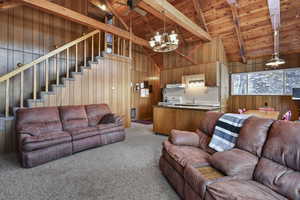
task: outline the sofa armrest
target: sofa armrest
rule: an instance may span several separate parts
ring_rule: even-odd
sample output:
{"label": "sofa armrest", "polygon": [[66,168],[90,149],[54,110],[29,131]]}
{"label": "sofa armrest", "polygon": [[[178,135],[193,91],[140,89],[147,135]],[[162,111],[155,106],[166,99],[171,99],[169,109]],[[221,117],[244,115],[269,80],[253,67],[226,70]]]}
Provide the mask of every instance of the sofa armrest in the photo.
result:
{"label": "sofa armrest", "polygon": [[171,133],[169,137],[169,141],[173,144],[175,145],[186,146],[192,146],[199,147],[199,137],[196,133],[187,131],[181,131],[173,129],[172,131],[171,129]]}
{"label": "sofa armrest", "polygon": [[249,180],[252,179],[255,168],[258,162],[258,157],[246,151],[241,150],[236,148],[233,149],[228,151],[214,153],[209,159],[210,164],[215,168],[219,170],[228,176],[237,177],[243,179]]}
{"label": "sofa armrest", "polygon": [[123,125],[124,123],[123,122],[123,118],[120,116],[116,114],[112,114],[114,115],[115,123],[119,125]]}
{"label": "sofa armrest", "polygon": [[23,144],[23,140],[24,142],[25,138],[30,137],[32,137],[32,134],[25,132],[18,132],[17,135],[17,146],[18,144],[17,149],[20,153],[22,150]]}

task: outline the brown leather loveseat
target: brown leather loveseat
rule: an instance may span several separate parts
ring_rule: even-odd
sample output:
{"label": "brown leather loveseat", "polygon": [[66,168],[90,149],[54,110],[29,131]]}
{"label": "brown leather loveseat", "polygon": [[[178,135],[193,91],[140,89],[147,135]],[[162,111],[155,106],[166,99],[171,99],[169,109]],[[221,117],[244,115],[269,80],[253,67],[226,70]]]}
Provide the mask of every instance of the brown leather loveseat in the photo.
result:
{"label": "brown leather loveseat", "polygon": [[228,151],[220,152],[216,152],[208,147],[209,141],[214,131],[214,127],[218,118],[223,115],[222,113],[208,112],[202,121],[199,129],[195,132],[190,132],[173,130],[168,140],[163,143],[162,155],[160,159],[160,169],[177,192],[183,199],[190,200],[280,200],[300,200],[300,123],[283,121],[275,121],[268,119],[263,119],[253,116],[247,119],[241,129],[235,148]]}
{"label": "brown leather loveseat", "polygon": [[16,115],[16,130],[18,138],[18,148],[21,165],[26,168],[32,167],[87,149],[117,142],[125,140],[125,131],[121,117],[112,114],[107,104],[96,104],[94,105],[65,106],[57,107],[25,108],[17,110]]}

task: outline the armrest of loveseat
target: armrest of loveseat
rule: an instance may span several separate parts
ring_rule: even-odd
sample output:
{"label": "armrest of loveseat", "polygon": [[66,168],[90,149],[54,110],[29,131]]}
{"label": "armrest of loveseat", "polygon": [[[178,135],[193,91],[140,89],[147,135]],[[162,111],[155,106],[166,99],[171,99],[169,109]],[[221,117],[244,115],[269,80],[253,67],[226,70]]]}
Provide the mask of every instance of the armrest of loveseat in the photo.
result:
{"label": "armrest of loveseat", "polygon": [[25,138],[30,137],[32,137],[32,134],[27,132],[17,132],[17,146],[18,144],[17,148],[20,153],[22,150],[23,144],[23,140],[24,142]]}
{"label": "armrest of loveseat", "polygon": [[235,148],[228,151],[214,153],[209,159],[210,164],[215,168],[219,170],[223,173],[228,176],[235,177],[242,179],[250,180],[253,176],[254,171],[256,166],[258,162],[258,157],[248,152]]}
{"label": "armrest of loveseat", "polygon": [[199,137],[195,132],[185,131],[181,131],[173,129],[172,131],[171,129],[171,134],[169,136],[169,140],[172,144],[182,146],[192,146],[199,147]]}
{"label": "armrest of loveseat", "polygon": [[123,120],[124,119],[120,116],[116,114],[113,114],[115,121],[116,124],[120,125],[124,125]]}

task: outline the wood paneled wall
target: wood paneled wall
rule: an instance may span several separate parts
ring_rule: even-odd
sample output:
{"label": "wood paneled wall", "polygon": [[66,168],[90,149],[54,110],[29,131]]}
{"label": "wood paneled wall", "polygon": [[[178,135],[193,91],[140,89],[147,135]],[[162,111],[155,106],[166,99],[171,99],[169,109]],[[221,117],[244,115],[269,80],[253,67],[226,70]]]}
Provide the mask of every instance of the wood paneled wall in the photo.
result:
{"label": "wood paneled wall", "polygon": [[32,105],[32,107],[57,106],[68,105],[80,105],[104,103],[108,104],[113,112],[123,116],[124,116],[127,128],[130,124],[129,112],[130,104],[130,94],[131,64],[131,59],[108,54],[105,54],[103,58],[99,59],[97,64],[91,64],[91,67],[86,68],[80,73],[74,73],[73,76],[74,80],[70,80],[66,79],[64,82],[64,87],[56,87],[54,93],[49,95],[46,95],[43,102]]}
{"label": "wood paneled wall", "polygon": [[[103,58],[99,59],[98,63],[91,64],[91,67],[86,68],[80,73],[73,73],[72,76],[75,79],[66,79],[63,86],[55,87],[54,91],[49,93],[45,94],[42,100],[37,100],[30,103],[30,107],[60,106],[67,105],[81,105],[92,104],[107,103],[110,107],[113,113],[123,116],[126,128],[130,126],[130,89],[131,67],[131,60],[128,58],[111,55],[107,55]],[[14,118],[8,119],[0,118],[0,152],[10,152],[15,150]]]}
{"label": "wood paneled wall", "polygon": [[[291,110],[292,112],[292,120],[296,120],[300,114],[300,103],[291,99],[291,96],[252,96],[230,96],[228,103],[228,112],[236,112],[240,108],[252,109],[256,109],[264,106],[267,102],[269,107],[272,107],[281,112],[281,114],[285,113],[286,111]],[[262,58],[249,60],[247,64],[237,63],[230,63],[229,68],[231,73],[246,72],[261,71],[265,69],[265,62],[271,57],[266,57]],[[286,60],[286,64],[279,68],[289,68],[300,67],[300,54],[292,54],[290,55],[282,55],[281,57]]]}
{"label": "wood paneled wall", "polygon": [[[152,105],[156,105],[160,100],[160,84],[159,80],[160,72],[159,68],[155,64],[153,60],[149,57],[142,47],[134,45],[133,48],[133,52],[132,69],[131,74],[133,87],[131,89],[131,108],[137,108],[137,119],[141,120],[146,119],[152,119],[153,110]],[[134,90],[135,84],[143,82],[144,81],[149,81],[149,85],[152,85],[152,92],[148,98],[144,98],[140,97],[140,93]]]}
{"label": "wood paneled wall", "polygon": [[[81,36],[83,32],[89,31],[84,27],[80,25],[26,6],[21,6],[15,8],[0,12],[0,75],[5,74],[15,69],[18,63],[28,63],[54,49],[56,45],[60,46]],[[87,0],[81,0],[75,1],[69,0],[56,0],[54,2],[81,13],[86,14],[87,10]],[[20,89],[20,77],[17,77],[11,80],[10,95],[10,105],[15,106],[19,104]],[[32,91],[32,70],[27,70],[25,73],[24,85],[27,85],[24,91],[24,98],[30,98]],[[0,113],[3,113],[5,98],[5,84],[0,84]],[[38,88],[42,87],[43,78],[45,73],[43,65],[38,68],[39,79],[38,77]],[[61,58],[61,63],[65,63],[63,54]],[[52,76],[50,72],[50,81]]]}
{"label": "wood paneled wall", "polygon": [[[185,55],[189,56],[190,57],[198,64],[202,64],[216,62],[218,61],[222,63],[227,63],[227,60],[226,55],[222,41],[220,38],[214,38],[211,42],[207,42],[202,44],[200,43],[198,44],[188,45],[184,48],[179,48],[178,50]],[[174,68],[179,67],[189,66],[194,65],[190,63],[192,62],[186,60],[186,59],[179,55],[175,52],[172,52],[164,54],[164,69]]]}

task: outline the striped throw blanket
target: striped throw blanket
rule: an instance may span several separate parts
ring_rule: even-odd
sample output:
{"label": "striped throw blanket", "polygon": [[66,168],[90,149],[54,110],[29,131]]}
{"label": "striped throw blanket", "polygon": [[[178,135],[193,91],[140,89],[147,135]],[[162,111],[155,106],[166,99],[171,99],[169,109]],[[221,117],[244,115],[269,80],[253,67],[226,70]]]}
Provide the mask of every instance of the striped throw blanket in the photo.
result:
{"label": "striped throw blanket", "polygon": [[239,114],[235,114],[227,113],[220,117],[216,124],[213,136],[209,144],[209,147],[219,152],[220,152],[232,149],[235,145],[241,128],[242,127],[244,122],[250,115]]}

